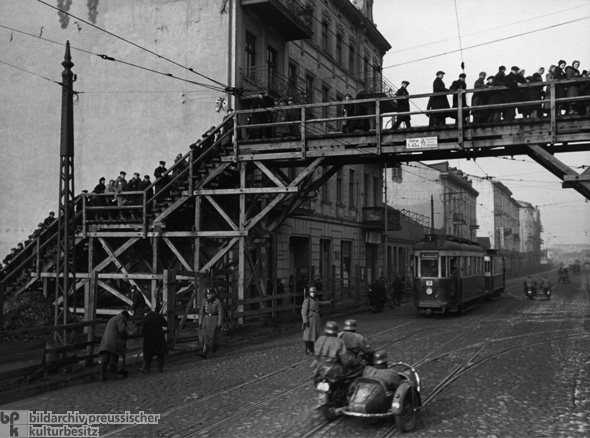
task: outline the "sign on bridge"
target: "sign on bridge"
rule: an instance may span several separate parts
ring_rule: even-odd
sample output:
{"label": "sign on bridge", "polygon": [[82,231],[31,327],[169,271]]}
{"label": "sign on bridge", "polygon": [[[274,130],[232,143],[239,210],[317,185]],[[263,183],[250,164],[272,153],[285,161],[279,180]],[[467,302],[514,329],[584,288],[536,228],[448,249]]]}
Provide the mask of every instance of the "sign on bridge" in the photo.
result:
{"label": "sign on bridge", "polygon": [[420,149],[433,148],[437,148],[438,144],[438,137],[420,137],[418,138],[414,138],[406,139],[406,149]]}

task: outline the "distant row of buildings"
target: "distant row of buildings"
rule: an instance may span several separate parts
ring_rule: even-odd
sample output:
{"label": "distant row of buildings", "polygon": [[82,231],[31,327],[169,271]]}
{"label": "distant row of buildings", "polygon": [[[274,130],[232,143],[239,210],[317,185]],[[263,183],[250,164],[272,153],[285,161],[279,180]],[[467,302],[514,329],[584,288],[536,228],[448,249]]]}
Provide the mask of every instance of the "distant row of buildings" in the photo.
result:
{"label": "distant row of buildings", "polygon": [[528,272],[538,270],[541,259],[542,227],[539,209],[527,202],[514,199],[512,191],[501,182],[492,178],[470,177],[458,169],[450,166],[448,162],[426,164],[416,162],[386,171],[387,193],[387,203],[399,209],[407,210],[429,218],[431,228],[438,233],[459,237],[478,242],[485,247],[496,249],[505,257],[507,273]]}

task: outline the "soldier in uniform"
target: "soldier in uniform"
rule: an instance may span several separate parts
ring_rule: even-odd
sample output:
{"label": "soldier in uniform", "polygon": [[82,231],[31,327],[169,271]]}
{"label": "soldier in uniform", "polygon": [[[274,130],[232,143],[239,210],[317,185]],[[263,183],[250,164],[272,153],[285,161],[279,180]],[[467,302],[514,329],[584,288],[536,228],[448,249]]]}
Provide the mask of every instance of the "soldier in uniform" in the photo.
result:
{"label": "soldier in uniform", "polygon": [[380,350],[374,354],[374,365],[365,367],[363,371],[363,377],[373,378],[383,383],[387,390],[395,390],[400,383],[401,379],[397,372],[389,368],[387,363],[388,359],[387,352]]}
{"label": "soldier in uniform", "polygon": [[357,333],[357,321],[352,319],[345,321],[343,331],[338,334],[338,337],[343,340],[350,355],[352,361],[356,361],[358,363],[366,362],[367,357],[371,362],[374,351],[364,336]]}
{"label": "soldier in uniform", "polygon": [[323,304],[329,304],[333,301],[322,301],[317,298],[317,291],[316,287],[310,287],[308,291],[309,295],[303,302],[301,311],[303,323],[302,325],[303,333],[303,339],[305,343],[306,353],[310,355],[314,355],[314,343],[320,335],[321,326],[320,307]]}
{"label": "soldier in uniform", "polygon": [[324,331],[324,335],[320,336],[315,343],[314,350],[314,354],[316,358],[316,367],[315,374],[322,368],[327,366],[331,368],[330,374],[334,376],[342,376],[346,374],[345,370],[351,362],[349,354],[347,350],[346,345],[342,339],[338,337],[338,324],[334,321],[329,321],[325,324]]}
{"label": "soldier in uniform", "polygon": [[221,303],[217,296],[215,289],[209,288],[207,291],[207,296],[200,308],[199,323],[199,327],[201,331],[203,340],[203,350],[199,355],[204,359],[206,359],[210,348],[214,355],[217,351],[218,345],[221,339],[221,328],[223,324],[223,308]]}

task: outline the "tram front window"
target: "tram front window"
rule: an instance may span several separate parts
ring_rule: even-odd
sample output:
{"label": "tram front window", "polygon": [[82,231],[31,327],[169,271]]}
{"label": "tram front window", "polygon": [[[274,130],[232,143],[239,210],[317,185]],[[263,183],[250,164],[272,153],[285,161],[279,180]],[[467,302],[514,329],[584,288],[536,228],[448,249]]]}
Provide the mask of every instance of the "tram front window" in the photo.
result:
{"label": "tram front window", "polygon": [[420,272],[421,277],[438,277],[438,259],[426,260],[422,259],[420,262],[421,274]]}

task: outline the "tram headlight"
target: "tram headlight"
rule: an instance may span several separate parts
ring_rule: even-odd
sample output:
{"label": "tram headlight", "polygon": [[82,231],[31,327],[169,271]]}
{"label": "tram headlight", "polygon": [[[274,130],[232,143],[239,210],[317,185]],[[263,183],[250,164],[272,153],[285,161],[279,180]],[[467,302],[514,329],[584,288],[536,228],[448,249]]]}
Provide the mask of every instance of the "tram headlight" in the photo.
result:
{"label": "tram headlight", "polygon": [[426,294],[429,295],[431,295],[433,293],[433,289],[429,287],[426,290]]}

